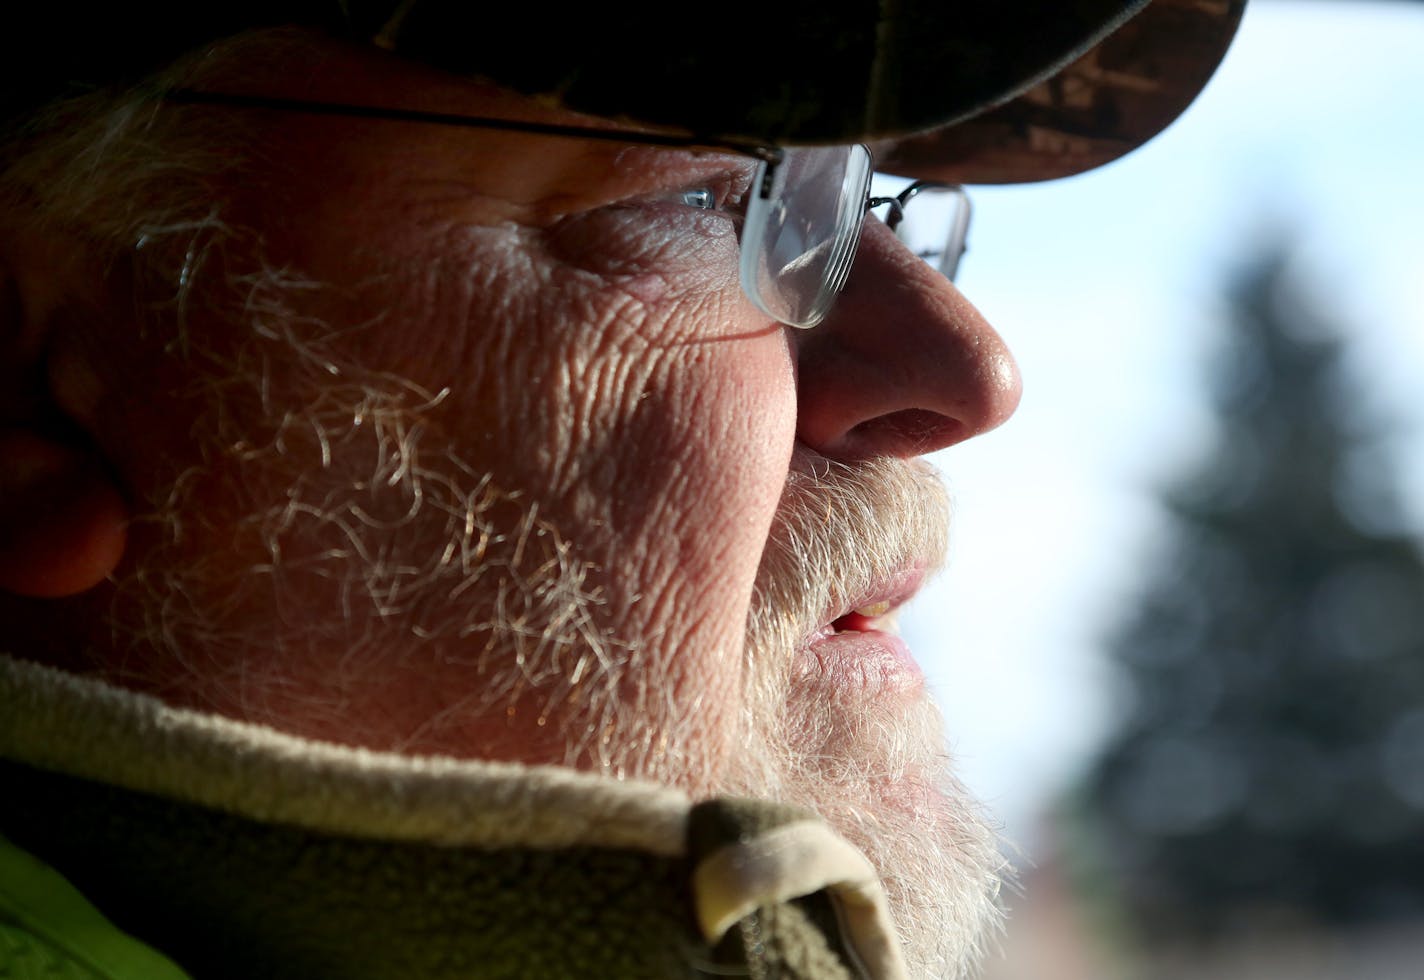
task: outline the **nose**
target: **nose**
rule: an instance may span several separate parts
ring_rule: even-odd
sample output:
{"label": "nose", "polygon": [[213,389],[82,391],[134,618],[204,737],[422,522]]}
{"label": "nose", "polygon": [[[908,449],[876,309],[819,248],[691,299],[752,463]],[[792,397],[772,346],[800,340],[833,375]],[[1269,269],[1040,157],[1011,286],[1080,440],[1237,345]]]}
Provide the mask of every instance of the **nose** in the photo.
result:
{"label": "nose", "polygon": [[982,316],[949,281],[908,250],[883,223],[869,217],[846,286],[825,320],[811,331],[794,331],[798,370],[798,439],[826,457],[849,461],[883,456],[909,457],[943,449],[1004,423],[1017,406],[1022,391],[1017,367],[1005,343]]}

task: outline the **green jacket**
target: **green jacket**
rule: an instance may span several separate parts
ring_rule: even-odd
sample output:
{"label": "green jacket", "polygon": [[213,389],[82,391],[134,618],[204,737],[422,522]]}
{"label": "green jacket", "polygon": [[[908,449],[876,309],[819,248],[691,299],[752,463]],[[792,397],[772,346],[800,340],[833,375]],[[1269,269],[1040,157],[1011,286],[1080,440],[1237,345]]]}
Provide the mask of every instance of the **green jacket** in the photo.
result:
{"label": "green jacket", "polygon": [[739,975],[781,980],[903,977],[903,965],[878,881],[865,858],[811,814],[790,807],[727,798],[694,804],[677,791],[552,768],[396,756],[316,743],[193,712],[15,659],[0,659],[0,835],[0,977],[90,977],[118,980],[313,978],[614,978],[628,980]]}

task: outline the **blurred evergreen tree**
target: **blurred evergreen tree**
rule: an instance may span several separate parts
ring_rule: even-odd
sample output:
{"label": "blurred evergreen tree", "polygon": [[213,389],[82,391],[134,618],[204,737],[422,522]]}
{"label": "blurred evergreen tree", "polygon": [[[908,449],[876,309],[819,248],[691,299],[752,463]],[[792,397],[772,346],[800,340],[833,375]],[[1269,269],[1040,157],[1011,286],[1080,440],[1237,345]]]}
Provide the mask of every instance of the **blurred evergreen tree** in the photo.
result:
{"label": "blurred evergreen tree", "polygon": [[1285,245],[1269,250],[1238,276],[1229,292],[1231,329],[1214,376],[1218,439],[1210,456],[1163,496],[1173,524],[1167,552],[1143,582],[1139,605],[1112,641],[1111,652],[1125,682],[1131,708],[1086,781],[1081,798],[1138,923],[1156,933],[1215,933],[1263,912],[1334,924],[1424,913],[1424,562],[1403,521],[1381,432],[1363,408],[1370,398],[1342,369],[1342,329],[1314,308],[1290,274]]}

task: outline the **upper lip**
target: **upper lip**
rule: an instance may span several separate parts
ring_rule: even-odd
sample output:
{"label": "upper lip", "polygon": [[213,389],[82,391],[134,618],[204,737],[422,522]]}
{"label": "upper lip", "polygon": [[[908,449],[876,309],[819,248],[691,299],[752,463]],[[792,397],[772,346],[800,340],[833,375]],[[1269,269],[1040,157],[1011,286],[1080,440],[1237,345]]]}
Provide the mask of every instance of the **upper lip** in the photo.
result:
{"label": "upper lip", "polygon": [[903,568],[898,572],[879,580],[856,595],[839,610],[832,610],[825,622],[822,633],[833,632],[835,623],[858,611],[881,607],[869,618],[876,619],[892,615],[918,592],[923,583],[927,570],[925,564],[916,564]]}

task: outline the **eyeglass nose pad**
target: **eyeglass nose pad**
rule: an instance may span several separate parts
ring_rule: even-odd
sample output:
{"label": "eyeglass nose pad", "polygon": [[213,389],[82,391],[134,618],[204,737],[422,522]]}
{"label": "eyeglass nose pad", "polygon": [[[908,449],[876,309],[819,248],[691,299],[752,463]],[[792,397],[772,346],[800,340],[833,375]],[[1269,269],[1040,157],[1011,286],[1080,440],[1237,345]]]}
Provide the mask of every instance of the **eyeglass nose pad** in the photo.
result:
{"label": "eyeglass nose pad", "polygon": [[[971,217],[970,197],[961,185],[921,180],[910,184],[896,195],[870,198],[867,207],[887,205],[889,209],[884,224],[919,257],[926,260],[950,281],[954,281],[960,262],[967,249],[967,235]],[[923,195],[953,200],[950,222],[939,239],[932,235],[927,239],[922,228],[909,219],[909,203]],[[926,205],[925,216],[934,215],[934,205]],[[932,220],[925,225],[934,228],[937,223]]]}
{"label": "eyeglass nose pad", "polygon": [[887,197],[868,197],[866,203],[865,214],[869,215],[875,208],[887,205],[889,209],[883,223],[892,231],[896,230],[904,215],[904,204],[899,196],[889,196]]}

